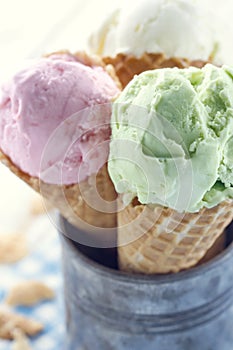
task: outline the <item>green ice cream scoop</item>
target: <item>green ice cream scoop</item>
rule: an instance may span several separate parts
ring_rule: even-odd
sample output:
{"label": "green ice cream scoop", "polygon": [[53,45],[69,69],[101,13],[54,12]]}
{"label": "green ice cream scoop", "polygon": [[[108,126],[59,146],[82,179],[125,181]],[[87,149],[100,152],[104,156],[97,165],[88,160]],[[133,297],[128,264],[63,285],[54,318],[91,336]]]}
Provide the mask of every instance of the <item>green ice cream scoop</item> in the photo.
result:
{"label": "green ice cream scoop", "polygon": [[225,66],[220,68],[209,64],[201,69],[191,67],[186,69],[171,68],[148,71],[136,76],[123,91],[114,103],[111,122],[112,130],[112,137],[110,145],[109,172],[118,193],[123,193],[126,201],[136,196],[142,204],[157,204],[172,208],[181,212],[197,212],[203,207],[212,207],[224,200],[233,197],[233,68]]}

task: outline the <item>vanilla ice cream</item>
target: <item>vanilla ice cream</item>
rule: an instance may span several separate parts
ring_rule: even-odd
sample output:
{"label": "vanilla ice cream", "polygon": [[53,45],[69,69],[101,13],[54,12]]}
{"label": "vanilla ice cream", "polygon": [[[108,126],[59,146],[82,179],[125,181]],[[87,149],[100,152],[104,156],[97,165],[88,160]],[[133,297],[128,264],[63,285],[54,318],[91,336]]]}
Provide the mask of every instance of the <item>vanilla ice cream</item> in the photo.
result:
{"label": "vanilla ice cream", "polygon": [[214,57],[218,48],[218,44],[212,23],[212,16],[201,4],[194,0],[141,0],[133,5],[129,3],[120,8],[114,10],[101,25],[97,31],[91,35],[89,42],[90,51],[103,56],[109,56],[113,57],[120,53],[127,54],[132,54],[139,57],[145,53],[163,53],[168,57],[182,57],[193,60],[207,60]]}

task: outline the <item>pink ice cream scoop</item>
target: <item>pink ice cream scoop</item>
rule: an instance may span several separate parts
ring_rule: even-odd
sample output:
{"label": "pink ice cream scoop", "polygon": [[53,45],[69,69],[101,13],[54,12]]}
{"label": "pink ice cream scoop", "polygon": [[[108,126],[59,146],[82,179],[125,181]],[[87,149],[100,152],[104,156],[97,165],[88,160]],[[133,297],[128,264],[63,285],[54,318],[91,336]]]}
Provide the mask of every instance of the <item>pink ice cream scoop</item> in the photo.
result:
{"label": "pink ice cream scoop", "polygon": [[18,167],[26,173],[34,177],[38,177],[45,182],[53,184],[62,184],[67,185],[81,182],[93,173],[97,173],[101,166],[107,162],[110,132],[111,101],[118,95],[119,90],[115,82],[105,70],[99,66],[90,67],[78,62],[76,56],[66,54],[56,55],[46,58],[42,58],[29,67],[15,74],[10,81],[3,85],[0,94],[0,148],[11,160]]}

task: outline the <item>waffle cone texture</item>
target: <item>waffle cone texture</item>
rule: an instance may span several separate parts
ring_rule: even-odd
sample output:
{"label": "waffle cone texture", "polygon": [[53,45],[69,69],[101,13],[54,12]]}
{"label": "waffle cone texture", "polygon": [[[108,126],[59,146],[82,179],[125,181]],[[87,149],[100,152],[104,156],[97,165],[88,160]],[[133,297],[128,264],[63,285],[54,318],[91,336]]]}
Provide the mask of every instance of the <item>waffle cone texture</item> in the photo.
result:
{"label": "waffle cone texture", "polygon": [[[0,152],[0,161],[6,165],[15,175],[29,185],[33,189],[40,194],[51,203],[54,207],[58,209],[63,216],[72,224],[81,229],[91,231],[100,228],[112,228],[116,227],[116,211],[113,206],[111,213],[109,209],[110,203],[114,201],[116,197],[114,187],[109,177],[106,164],[100,169],[97,175],[92,175],[85,181],[78,184],[70,185],[60,185],[48,184],[40,180],[39,178],[30,176],[16,167],[6,155]],[[99,201],[101,201],[101,205],[99,206]]]}
{"label": "waffle cone texture", "polygon": [[104,63],[108,65],[112,65],[115,69],[116,74],[122,84],[123,88],[132,80],[134,76],[143,72],[149,70],[164,68],[173,68],[171,67],[186,68],[192,66],[199,68],[203,67],[207,62],[199,60],[194,60],[192,61],[185,58],[175,58],[177,57],[168,58],[162,53],[155,54],[151,53],[145,53],[139,58],[131,54],[126,55],[124,54],[119,54],[115,57],[104,57],[103,59]]}
{"label": "waffle cone texture", "polygon": [[179,213],[169,208],[157,206],[154,208],[134,201],[118,213],[118,254],[119,268],[124,271],[129,272],[149,274],[158,274],[175,273],[193,266],[198,263],[221,235],[228,224],[232,221],[233,215],[233,208],[232,201],[225,201],[210,209],[204,208],[199,213]]}

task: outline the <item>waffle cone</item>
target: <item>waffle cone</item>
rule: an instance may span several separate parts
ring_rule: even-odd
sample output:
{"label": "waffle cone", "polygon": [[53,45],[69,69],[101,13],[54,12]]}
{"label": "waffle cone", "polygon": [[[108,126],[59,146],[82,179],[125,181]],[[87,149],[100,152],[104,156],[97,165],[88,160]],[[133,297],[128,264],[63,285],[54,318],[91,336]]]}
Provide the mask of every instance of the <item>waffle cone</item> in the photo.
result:
{"label": "waffle cone", "polygon": [[179,213],[174,210],[163,207],[158,207],[152,208],[134,201],[118,213],[118,256],[120,269],[124,271],[149,274],[178,272],[196,265],[213,245],[233,218],[233,208],[232,201],[225,201],[210,209],[204,208],[198,213]]}
{"label": "waffle cone", "polygon": [[104,57],[103,60],[105,64],[109,64],[113,66],[118,77],[123,87],[123,88],[132,80],[134,76],[148,70],[163,68],[175,67],[182,68],[186,68],[192,66],[200,68],[204,66],[207,62],[199,60],[193,60],[193,61],[183,58],[175,58],[177,57],[167,58],[163,53],[154,54],[144,53],[139,59],[133,55],[118,54],[116,57]]}
{"label": "waffle cone", "polygon": [[70,223],[83,230],[89,231],[98,231],[98,229],[107,228],[112,228],[116,227],[116,212],[114,202],[116,195],[113,185],[109,177],[106,164],[100,169],[97,175],[92,175],[85,181],[78,184],[70,185],[60,185],[48,184],[40,180],[39,178],[30,176],[15,166],[7,156],[0,152],[0,160],[19,178],[29,185],[33,189],[39,193],[53,205]]}

